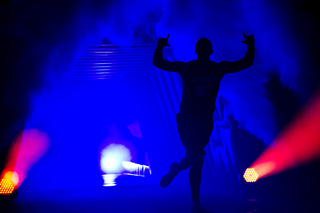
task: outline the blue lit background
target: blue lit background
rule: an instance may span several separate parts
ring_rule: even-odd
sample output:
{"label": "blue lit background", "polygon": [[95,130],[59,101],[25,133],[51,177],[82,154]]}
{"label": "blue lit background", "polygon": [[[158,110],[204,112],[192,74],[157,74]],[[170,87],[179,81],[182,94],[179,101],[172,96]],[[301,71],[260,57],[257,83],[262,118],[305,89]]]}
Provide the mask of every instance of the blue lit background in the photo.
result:
{"label": "blue lit background", "polygon": [[[163,54],[170,60],[188,61],[195,59],[194,48],[196,41],[201,37],[206,37],[212,41],[213,49],[212,61],[233,61],[243,58],[247,47],[239,41],[243,40],[242,32],[255,35],[256,43],[256,56],[254,64],[251,68],[235,74],[226,75],[221,83],[218,110],[215,115],[216,125],[212,140],[207,148],[207,164],[216,178],[227,177],[231,180],[236,180],[236,176],[257,157],[264,146],[268,145],[283,126],[310,96],[319,83],[316,57],[319,53],[319,32],[316,20],[312,11],[305,12],[304,8],[308,8],[309,1],[265,1],[244,0],[212,1],[149,1],[145,0],[133,1],[126,0],[116,1],[73,1],[61,3],[54,1],[12,1],[11,6],[0,9],[2,20],[0,37],[3,73],[1,82],[4,88],[1,96],[5,103],[2,107],[7,119],[3,119],[3,144],[8,144],[15,133],[24,126],[37,128],[48,133],[51,139],[50,148],[44,157],[31,169],[25,182],[21,187],[21,191],[30,188],[36,190],[83,187],[84,182],[88,186],[102,186],[102,181],[99,165],[99,152],[102,142],[108,135],[108,125],[117,124],[126,137],[131,137],[126,128],[131,122],[138,120],[143,138],[143,145],[136,146],[137,154],[147,152],[154,174],[154,183],[166,171],[173,160],[179,160],[183,155],[183,148],[179,140],[175,125],[175,115],[178,111],[181,94],[181,81],[178,75],[155,69],[152,63],[152,52],[149,51],[142,63],[128,74],[119,77],[115,70],[113,76],[105,80],[93,80],[93,72],[79,78],[75,67],[81,60],[81,55],[89,45],[114,44],[128,50],[135,44],[143,44],[156,45],[157,37],[165,37],[170,32],[169,48]],[[275,84],[279,86],[278,90],[287,92],[289,99],[277,104],[284,97],[274,89]],[[291,107],[291,113],[283,115],[281,109]],[[11,110],[12,114],[6,112],[7,108]]]}

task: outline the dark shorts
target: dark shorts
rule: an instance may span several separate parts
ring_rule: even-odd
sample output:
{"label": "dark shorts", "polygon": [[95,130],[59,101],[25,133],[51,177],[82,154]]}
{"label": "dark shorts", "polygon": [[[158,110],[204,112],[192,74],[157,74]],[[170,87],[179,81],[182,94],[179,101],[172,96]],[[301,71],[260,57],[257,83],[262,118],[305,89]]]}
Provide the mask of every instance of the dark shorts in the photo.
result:
{"label": "dark shorts", "polygon": [[179,114],[177,114],[176,117],[177,126],[179,134],[180,139],[182,143],[186,149],[187,153],[186,154],[190,156],[197,155],[206,155],[206,153],[204,149],[207,144],[208,144],[209,140],[210,137],[213,130],[213,122],[212,118],[204,119],[197,118],[193,118]]}

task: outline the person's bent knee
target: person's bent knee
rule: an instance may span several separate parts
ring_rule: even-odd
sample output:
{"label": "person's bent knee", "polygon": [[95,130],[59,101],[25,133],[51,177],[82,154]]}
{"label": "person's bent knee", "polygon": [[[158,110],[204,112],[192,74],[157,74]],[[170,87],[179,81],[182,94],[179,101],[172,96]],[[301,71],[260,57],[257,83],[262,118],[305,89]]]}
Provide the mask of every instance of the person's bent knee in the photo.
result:
{"label": "person's bent knee", "polygon": [[180,169],[180,170],[184,170],[188,168],[192,165],[192,161],[190,157],[186,156],[185,158],[181,159],[180,163],[179,161]]}
{"label": "person's bent knee", "polygon": [[192,156],[191,160],[192,158],[192,165],[196,164],[200,165],[198,164],[203,164],[203,155],[196,155]]}

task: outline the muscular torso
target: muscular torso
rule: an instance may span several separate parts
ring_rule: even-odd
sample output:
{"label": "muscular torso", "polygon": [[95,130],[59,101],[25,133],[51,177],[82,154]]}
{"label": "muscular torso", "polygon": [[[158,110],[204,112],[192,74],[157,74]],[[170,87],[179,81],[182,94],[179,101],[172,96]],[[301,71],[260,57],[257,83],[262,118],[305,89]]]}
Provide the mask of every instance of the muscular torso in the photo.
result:
{"label": "muscular torso", "polygon": [[183,90],[182,99],[180,107],[180,113],[188,116],[200,118],[212,118],[215,108],[215,103],[217,95],[219,88],[220,82],[224,74],[219,68],[217,63],[210,61],[205,64],[201,64],[199,61],[196,60],[188,62],[188,69],[180,72],[182,78],[183,84]]}

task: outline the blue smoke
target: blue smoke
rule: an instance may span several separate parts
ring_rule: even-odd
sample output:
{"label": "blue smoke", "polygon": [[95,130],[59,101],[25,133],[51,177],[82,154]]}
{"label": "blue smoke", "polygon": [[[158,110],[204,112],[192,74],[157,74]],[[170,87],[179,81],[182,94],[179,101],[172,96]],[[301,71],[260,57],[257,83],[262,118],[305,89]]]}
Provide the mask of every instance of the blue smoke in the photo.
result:
{"label": "blue smoke", "polygon": [[242,32],[255,35],[256,42],[256,58],[253,66],[238,73],[226,75],[221,83],[220,95],[227,100],[229,113],[239,122],[240,126],[263,141],[267,146],[280,130],[276,123],[275,108],[268,98],[263,84],[269,81],[269,73],[275,72],[280,74],[281,81],[297,94],[302,105],[310,96],[319,82],[315,80],[317,71],[316,56],[319,52],[319,30],[316,22],[312,15],[299,9],[305,0],[288,1],[264,0],[259,1],[249,0],[204,1],[186,0],[174,0],[150,1],[146,0],[90,1],[12,1],[10,6],[0,7],[0,44],[1,58],[0,65],[3,70],[0,80],[2,86],[1,93],[1,128],[1,137],[11,131],[13,135],[1,140],[8,143],[18,130],[11,130],[24,128],[25,123],[37,103],[37,96],[49,90],[54,82],[59,80],[62,74],[71,72],[81,49],[87,45],[100,45],[104,39],[121,46],[126,46],[144,42],[148,36],[150,43],[155,43],[158,36],[165,37],[170,33],[169,44],[175,60],[186,61],[195,59],[194,49],[196,41],[203,36],[210,39],[213,45],[212,61],[233,61],[243,58],[247,46],[239,41],[243,39]]}
{"label": "blue smoke", "polygon": [[263,141],[268,145],[279,131],[276,121],[274,107],[266,97],[266,90],[261,86],[269,80],[268,73],[276,72],[280,74],[281,81],[295,92],[299,97],[302,104],[308,99],[312,90],[308,85],[311,79],[305,79],[301,82],[301,76],[307,76],[316,70],[315,64],[309,63],[313,53],[307,45],[307,36],[313,38],[309,42],[319,44],[314,36],[308,34],[319,35],[315,23],[302,11],[296,11],[295,5],[291,4],[287,1],[256,1],[252,0],[232,1],[176,1],[167,1],[164,7],[163,17],[157,26],[157,35],[163,37],[170,33],[170,39],[169,43],[177,60],[186,61],[195,59],[194,49],[196,41],[202,37],[206,37],[212,41],[214,53],[211,60],[218,61],[233,61],[241,59],[245,55],[246,45],[239,42],[243,39],[242,30],[247,34],[254,34],[256,42],[256,55],[254,65],[248,69],[238,73],[226,75],[221,83],[220,94],[227,100],[229,112],[241,125],[245,129]]}

